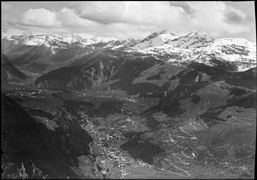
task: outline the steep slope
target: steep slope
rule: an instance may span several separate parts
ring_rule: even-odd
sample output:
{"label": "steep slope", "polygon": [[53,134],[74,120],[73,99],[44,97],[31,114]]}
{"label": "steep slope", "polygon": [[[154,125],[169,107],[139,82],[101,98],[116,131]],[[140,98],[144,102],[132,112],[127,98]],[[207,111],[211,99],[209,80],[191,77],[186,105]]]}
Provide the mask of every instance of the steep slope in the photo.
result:
{"label": "steep slope", "polygon": [[[183,69],[167,81],[164,85],[171,84],[174,86],[163,93],[160,100],[158,105],[148,110],[144,113],[142,115],[150,118],[153,114],[160,112],[164,113],[175,120],[168,122],[174,125],[179,122],[187,121],[185,120],[190,119],[195,119],[198,115],[202,114],[215,107],[216,107],[231,103],[250,94],[254,93],[256,86],[256,76],[255,69],[251,69],[247,71],[243,72],[229,72],[222,69],[213,67],[198,63],[193,63],[186,67],[188,68]],[[156,125],[156,122],[151,122]]]}
{"label": "steep slope", "polygon": [[18,35],[10,35],[3,37],[2,41],[3,43],[2,51],[6,53],[8,53],[17,46],[18,47],[43,47],[50,51],[52,54],[56,54],[59,50],[72,48],[75,47],[81,47],[79,48],[90,47],[95,50],[102,49],[115,49],[120,48],[124,46],[134,45],[137,41],[133,39],[123,40],[118,40],[114,38],[108,37],[101,37],[85,36],[78,34],[57,35],[53,34],[35,34],[37,35],[29,34]]}
{"label": "steep slope", "polygon": [[3,38],[3,40],[8,41],[6,42],[11,42],[17,45],[38,46],[44,46],[54,51],[56,49],[66,49],[73,46],[79,46],[83,47],[88,45],[91,44],[102,43],[106,43],[112,41],[116,41],[116,39],[114,38],[104,38],[96,37],[98,38],[92,37],[84,37],[80,35],[76,34],[65,35],[45,34],[24,34],[19,36],[15,35],[10,35]]}
{"label": "steep slope", "polygon": [[190,50],[198,48],[207,46],[213,42],[213,39],[207,35],[198,33],[199,32],[190,33],[186,35],[182,36],[176,35],[165,30],[160,32],[156,32],[152,34],[146,38],[140,41],[129,49],[129,51],[135,51],[146,52],[151,53],[151,51],[156,52],[160,51],[160,53],[164,49],[166,49],[162,47],[178,49],[182,50],[186,49],[190,49]]}
{"label": "steep slope", "polygon": [[110,53],[111,54],[100,52],[94,52],[88,55],[86,55],[79,59],[74,62],[70,67],[66,67],[55,70],[48,73],[42,76],[35,80],[35,84],[42,87],[55,88],[61,87],[59,88],[65,88],[84,89],[101,83],[108,78],[113,75],[123,62],[122,58],[118,59]]}
{"label": "steep slope", "polygon": [[2,52],[6,54],[9,58],[12,63],[17,66],[22,70],[34,73],[38,73],[42,74],[61,67],[66,66],[72,61],[80,58],[85,55],[95,51],[107,49],[120,49],[126,46],[132,45],[136,42],[132,39],[121,41],[117,40],[114,38],[88,37],[83,36],[75,34],[67,35],[50,35],[46,34],[32,35],[25,34],[19,36],[11,35],[7,36],[2,39]]}
{"label": "steep slope", "polygon": [[[185,61],[177,59],[165,61],[160,59],[153,55],[145,55],[134,53],[126,53],[122,51],[117,51],[107,50],[105,51],[100,51],[91,53],[73,62],[70,67],[61,68],[50,72],[36,79],[35,84],[41,87],[54,88],[67,88],[77,90],[86,90],[97,87],[103,87],[115,90],[124,90],[129,94],[152,97],[161,97],[165,91],[167,92],[177,87],[180,83],[180,79],[188,72],[195,68],[200,68],[200,72],[195,72],[196,76],[192,76],[192,83],[198,77],[203,76],[207,79],[207,83],[211,82],[211,77],[232,82],[236,82],[234,77],[238,74],[231,71],[237,71],[237,66],[216,58],[209,59],[209,62],[213,62],[213,64],[203,63],[199,60],[191,60]],[[236,85],[243,85],[248,83],[248,80],[242,81]],[[255,78],[252,76],[249,80],[250,82]]]}
{"label": "steep slope", "polygon": [[86,37],[77,34],[71,35],[49,35],[45,34],[35,35],[6,36],[2,40],[3,45],[2,50],[9,58],[14,65],[19,65],[22,70],[43,74],[59,67],[67,66],[73,61],[78,59],[87,54],[101,50],[115,50],[127,52],[134,54],[136,53],[145,56],[154,56],[162,60],[173,62],[180,64],[190,64],[192,61],[204,63],[213,66],[222,66],[220,65],[231,66],[226,70],[235,71],[243,71],[255,67],[256,59],[256,44],[240,38],[227,38],[215,40],[205,34],[194,32],[184,35],[176,35],[165,30],[160,32],[156,32],[141,40],[136,40],[130,39],[121,41],[114,38]]}
{"label": "steep slope", "polygon": [[[106,83],[114,89],[121,89],[128,90],[132,91],[133,87],[138,85],[131,84],[134,79],[138,77],[141,72],[146,69],[159,62],[158,60],[151,56],[147,57],[138,56],[123,52],[108,50],[91,53],[74,62],[72,66],[59,69],[55,70],[43,75],[35,80],[35,85],[42,87],[53,88],[66,88],[76,90],[86,90],[95,87],[100,86]],[[137,89],[140,90],[139,86]]]}
{"label": "steep slope", "polygon": [[12,64],[5,55],[1,54],[1,80],[2,84],[5,84],[13,82],[23,82],[27,80],[28,78],[25,74],[20,71],[15,67]]}
{"label": "steep slope", "polygon": [[252,68],[256,66],[256,44],[248,41],[244,39],[236,38],[229,38],[219,39],[215,40],[207,35],[196,32],[190,33],[184,36],[178,36],[173,34],[166,31],[157,32],[140,41],[135,45],[124,50],[130,52],[135,52],[146,55],[153,55],[158,58],[163,60],[167,60],[174,63],[179,64],[188,64],[192,62],[200,62],[212,66],[230,66],[225,70],[234,71],[244,71],[248,69]]}
{"label": "steep slope", "polygon": [[214,39],[210,37],[205,34],[202,34],[197,32],[193,32],[188,34],[187,35],[178,37],[179,38],[173,39],[168,41],[167,44],[170,44],[176,47],[188,49],[193,49],[201,47],[204,47],[210,45],[214,40]]}
{"label": "steep slope", "polygon": [[[203,49],[199,52],[198,50],[199,55],[196,57],[203,60],[204,61],[209,60],[208,64],[219,65],[219,63],[224,63],[231,64],[229,65],[236,67],[231,71],[244,71],[254,67],[256,67],[256,44],[255,44],[244,39],[236,38],[226,38],[222,39],[218,39],[213,42],[210,46],[202,48]],[[212,58],[219,59],[220,62],[215,62],[209,59],[214,59]]]}
{"label": "steep slope", "polygon": [[142,49],[157,46],[163,45],[168,42],[173,40],[174,39],[180,37],[176,35],[165,30],[160,32],[155,32],[138,42],[137,44],[132,47],[136,49]]}
{"label": "steep slope", "polygon": [[[58,122],[58,118],[56,119],[58,127],[54,127],[57,129],[50,129],[39,121],[29,115],[23,108],[8,97],[4,95],[1,95],[2,106],[1,107],[1,149],[4,153],[1,157],[1,166],[5,172],[0,176],[3,178],[67,178],[89,178],[86,176],[82,176],[81,174],[77,174],[72,167],[78,167],[77,157],[81,155],[85,155],[89,154],[89,144],[93,139],[83,130],[81,128],[78,123],[74,123],[73,120],[67,120],[63,111],[62,116],[62,122]],[[44,112],[39,116],[44,116]],[[65,115],[69,115],[67,111]],[[73,117],[70,113],[69,117]],[[39,114],[39,109],[36,114]]]}

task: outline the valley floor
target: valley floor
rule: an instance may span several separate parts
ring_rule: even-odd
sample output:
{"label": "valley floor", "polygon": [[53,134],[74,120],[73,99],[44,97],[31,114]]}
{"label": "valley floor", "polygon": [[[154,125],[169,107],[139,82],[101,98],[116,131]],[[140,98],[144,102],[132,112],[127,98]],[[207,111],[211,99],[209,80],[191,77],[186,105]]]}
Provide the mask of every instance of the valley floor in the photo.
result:
{"label": "valley floor", "polygon": [[[79,115],[80,119],[74,119],[79,126],[91,136],[93,140],[89,145],[90,153],[86,155],[82,153],[77,157],[79,165],[71,167],[74,171],[82,177],[120,179],[120,178],[133,179],[138,179],[147,178],[151,179],[210,178],[253,178],[254,169],[256,120],[255,108],[246,108],[235,106],[225,108],[218,116],[221,119],[227,119],[212,124],[202,119],[185,119],[174,126],[169,126],[169,123],[172,119],[160,113],[156,115],[154,120],[159,124],[154,128],[148,126],[149,120],[147,116],[141,114],[159,102],[155,99],[145,99],[141,97],[132,97],[121,92],[93,92],[66,92],[32,88],[16,87],[4,91],[4,94],[12,98],[17,102],[22,105],[31,116],[45,124],[49,130],[56,131],[61,126],[60,122],[45,116],[44,113],[38,114],[30,109],[36,109],[49,114],[56,116],[58,109],[65,102],[69,104],[70,109],[65,109],[65,117],[72,119],[75,114]],[[69,110],[73,111],[74,115]]]}

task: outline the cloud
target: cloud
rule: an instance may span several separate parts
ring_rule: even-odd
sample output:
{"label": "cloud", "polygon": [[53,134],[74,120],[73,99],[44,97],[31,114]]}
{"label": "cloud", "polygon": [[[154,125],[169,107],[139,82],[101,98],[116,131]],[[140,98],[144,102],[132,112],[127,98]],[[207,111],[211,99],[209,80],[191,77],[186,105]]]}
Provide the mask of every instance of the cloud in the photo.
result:
{"label": "cloud", "polygon": [[130,35],[135,37],[135,32],[139,32],[142,27],[141,25],[137,25],[124,23],[120,22],[121,23],[115,23],[105,24],[95,21],[82,18],[77,14],[76,14],[75,10],[68,8],[63,8],[57,14],[58,19],[63,23],[61,24],[72,32],[75,27],[77,32],[85,32],[96,35],[105,36],[113,36],[119,38],[125,39],[126,38]]}
{"label": "cloud", "polygon": [[191,28],[197,31],[200,31],[208,33],[214,36],[217,36],[225,33],[232,34],[244,32],[248,32],[250,27],[246,25],[238,22],[239,23],[232,23],[228,22],[227,16],[227,13],[233,12],[242,17],[243,17],[243,13],[238,10],[227,5],[223,2],[219,2],[211,1],[209,2],[187,2],[187,3],[190,7],[194,11],[184,24],[184,28],[190,29]]}
{"label": "cloud", "polygon": [[100,23],[106,25],[117,23],[141,25],[145,25],[152,29],[155,27],[159,29],[167,29],[176,32],[202,31],[210,34],[217,35],[223,33],[227,33],[231,34],[249,31],[249,26],[244,23],[246,16],[243,12],[226,4],[223,2],[179,2],[175,1],[171,2],[156,2],[151,2],[90,2],[78,4],[73,7],[78,15],[82,18]]}
{"label": "cloud", "polygon": [[77,27],[95,26],[97,26],[99,23],[89,20],[85,19],[82,18],[77,15],[74,10],[68,8],[64,8],[58,13],[58,17],[62,22],[62,24],[66,26]]}
{"label": "cloud", "polygon": [[183,10],[187,13],[190,14],[194,13],[194,10],[184,1],[171,1],[170,4],[172,6],[180,7],[184,9]]}
{"label": "cloud", "polygon": [[76,31],[81,33],[85,32],[99,36],[110,36],[115,37],[121,39],[125,39],[129,37],[139,38],[143,35],[145,36],[151,33],[152,32],[148,30],[158,30],[157,28],[141,25],[132,24],[119,22],[120,23],[111,23],[105,24],[95,21],[82,18],[77,14],[76,15],[75,10],[68,8],[64,8],[57,14],[58,20],[62,21],[62,25],[67,29],[68,29],[72,32],[75,27]]}
{"label": "cloud", "polygon": [[239,23],[243,21],[243,18],[236,13],[234,12],[230,12],[225,15],[225,20],[229,23]]}
{"label": "cloud", "polygon": [[[75,7],[78,13],[82,18],[91,20],[99,22],[104,24],[115,23],[119,23],[123,22],[123,20],[120,16],[121,16],[125,8],[124,3],[120,3],[104,2],[85,2],[87,3],[82,3]],[[116,15],[119,14],[121,15],[119,16]]]}
{"label": "cloud", "polygon": [[253,26],[253,20],[243,11],[224,2],[191,2],[181,1],[163,2],[151,1],[131,2],[127,1],[123,2],[85,2],[63,3],[54,7],[50,4],[43,6],[39,9],[27,9],[23,15],[8,26],[15,26],[15,23],[20,25],[23,29],[40,30],[46,29],[45,31],[53,32],[54,30],[64,32],[78,32],[94,34],[98,36],[112,36],[118,38],[143,38],[153,32],[165,29],[178,34],[183,34],[195,31],[204,32],[218,37],[222,36],[248,32]]}
{"label": "cloud", "polygon": [[82,3],[76,7],[78,14],[83,18],[92,20],[103,24],[120,23],[134,24],[147,25],[156,25],[173,24],[177,22],[177,21],[184,12],[181,8],[173,7],[169,6],[169,2],[131,2],[127,1],[125,2],[92,2]]}
{"label": "cloud", "polygon": [[227,9],[229,10],[225,13],[224,18],[225,16],[225,21],[229,23],[243,23],[244,21],[245,19],[246,21],[247,15],[245,13],[233,7],[229,6],[228,7]]}
{"label": "cloud", "polygon": [[25,25],[32,26],[50,27],[56,27],[61,25],[61,21],[58,20],[55,13],[51,11],[46,9],[41,8],[39,9],[30,9],[23,14],[21,18],[21,23]]}

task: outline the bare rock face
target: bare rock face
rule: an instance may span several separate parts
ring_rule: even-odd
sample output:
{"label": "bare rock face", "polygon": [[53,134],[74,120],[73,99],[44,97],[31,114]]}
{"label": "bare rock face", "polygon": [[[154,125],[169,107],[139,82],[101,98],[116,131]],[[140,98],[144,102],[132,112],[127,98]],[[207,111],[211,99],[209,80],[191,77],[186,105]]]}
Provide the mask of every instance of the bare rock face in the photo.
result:
{"label": "bare rock face", "polygon": [[5,84],[12,82],[24,82],[29,79],[25,74],[20,71],[10,62],[6,56],[2,54],[1,57],[1,81],[4,85]]}

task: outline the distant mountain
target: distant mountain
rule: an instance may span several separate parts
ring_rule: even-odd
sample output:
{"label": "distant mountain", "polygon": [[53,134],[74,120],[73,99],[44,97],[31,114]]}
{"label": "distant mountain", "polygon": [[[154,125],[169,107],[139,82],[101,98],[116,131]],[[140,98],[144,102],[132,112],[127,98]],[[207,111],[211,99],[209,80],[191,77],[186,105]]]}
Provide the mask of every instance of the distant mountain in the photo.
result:
{"label": "distant mountain", "polygon": [[160,62],[153,57],[144,57],[130,54],[122,51],[105,50],[103,51],[97,51],[84,56],[74,62],[71,66],[67,67],[60,68],[49,72],[41,76],[35,80],[35,84],[42,87],[57,88],[64,88],[80,90],[84,89],[88,89],[102,85],[106,82],[111,81],[115,81],[119,80],[120,81],[113,84],[118,88],[133,89],[133,85],[130,84],[134,79],[138,77],[141,72],[152,66],[158,62]]}
{"label": "distant mountain", "polygon": [[[130,47],[125,50],[128,52],[136,52],[147,55],[153,55],[161,59],[165,59],[171,62],[182,64],[189,63],[193,61],[198,62],[204,63],[213,66],[220,66],[220,64],[226,64],[229,66],[234,67],[229,69],[231,71],[244,71],[251,68],[256,67],[256,44],[241,38],[229,38],[219,39],[215,40],[207,35],[196,32],[190,33],[184,36],[178,36],[172,33],[165,31],[159,33],[157,32],[152,34],[135,45]],[[217,59],[213,62],[212,59]]]}
{"label": "distant mountain", "polygon": [[1,80],[3,84],[14,82],[23,82],[27,80],[28,80],[28,78],[25,74],[20,71],[14,66],[13,65],[8,59],[5,55],[1,54]]}
{"label": "distant mountain", "polygon": [[19,46],[42,46],[51,50],[52,54],[55,54],[58,50],[62,49],[66,49],[74,47],[82,47],[82,48],[90,45],[93,49],[101,47],[102,48],[106,48],[111,49],[117,47],[122,44],[133,43],[132,39],[121,41],[118,40],[114,38],[102,37],[87,37],[77,34],[64,35],[44,34],[35,34],[37,35],[29,34],[25,34],[21,35],[5,35],[2,41],[4,41],[5,45],[4,50],[8,49],[8,44]]}
{"label": "distant mountain", "polygon": [[207,46],[207,45],[211,44],[214,40],[210,37],[204,34],[203,34],[196,32],[190,33],[186,35],[182,36],[176,35],[165,30],[166,31],[156,32],[150,35],[146,38],[140,41],[129,50],[134,51],[139,51],[143,52],[145,51],[149,53],[152,51],[156,53],[158,53],[158,49],[162,50],[174,48],[174,49],[178,48],[182,50],[189,49],[194,49]]}
{"label": "distant mountain", "polygon": [[[238,38],[226,38],[222,39],[218,39],[208,46],[197,52],[197,58],[202,59],[198,62],[203,62],[212,58],[215,58],[220,60],[220,62],[228,63],[235,67],[235,69],[231,69],[231,71],[243,71],[256,67],[256,44],[252,42],[247,41],[246,39]],[[209,65],[219,65],[218,63],[211,61],[209,61]]]}
{"label": "distant mountain", "polygon": [[174,39],[178,38],[179,36],[169,32],[165,30],[160,32],[155,32],[138,42],[133,48],[137,48],[141,49],[146,48],[157,46],[163,45],[168,42],[173,40]]}
{"label": "distant mountain", "polygon": [[[212,67],[227,72],[243,72],[249,69],[256,67],[256,55],[255,44],[244,39],[219,39],[215,40],[204,34],[193,32],[181,37],[167,31],[162,31],[154,33],[147,37],[139,41],[135,41],[131,40],[132,43],[126,45],[121,48],[114,49],[102,49],[97,51],[93,51],[83,56],[78,56],[70,61],[66,66],[47,73],[35,80],[35,84],[44,87],[48,87],[55,88],[59,87],[79,90],[86,89],[102,85],[107,83],[112,88],[125,90],[131,93],[147,94],[153,91],[160,93],[166,91],[169,85],[162,87],[162,85],[169,82],[173,75],[183,70],[190,68],[191,64],[198,63],[206,65],[208,68]],[[154,81],[154,74],[158,74],[160,70],[164,75],[158,75],[160,85],[146,85],[152,78]],[[140,85],[136,83],[142,81]],[[144,75],[147,75],[144,80]]]}
{"label": "distant mountain", "polygon": [[231,71],[244,71],[256,66],[256,44],[240,38],[227,38],[214,40],[214,39],[203,33],[193,32],[186,35],[177,35],[166,30],[159,32],[155,32],[145,38],[138,40],[131,39],[125,40],[118,40],[114,38],[106,38],[87,36],[83,36],[79,34],[63,35],[37,34],[7,35],[2,39],[2,52],[7,55],[13,64],[19,66],[20,69],[26,71],[43,74],[55,69],[69,66],[79,59],[86,55],[99,51],[107,50],[120,51],[143,56],[155,57],[157,59],[164,61],[168,61],[175,64],[188,64],[192,62],[198,62],[217,67],[226,66],[226,70]]}
{"label": "distant mountain", "polygon": [[87,54],[91,53],[95,51],[107,49],[119,49],[128,46],[134,45],[136,42],[135,40],[131,39],[120,41],[113,38],[89,37],[89,38],[79,35],[50,35],[46,34],[38,35],[29,35],[26,34],[17,36],[15,35],[11,35],[5,36],[2,40],[2,52],[8,56],[13,64],[19,66],[20,69],[34,73],[40,73],[42,74],[54,69],[69,65],[72,60],[78,59]]}

